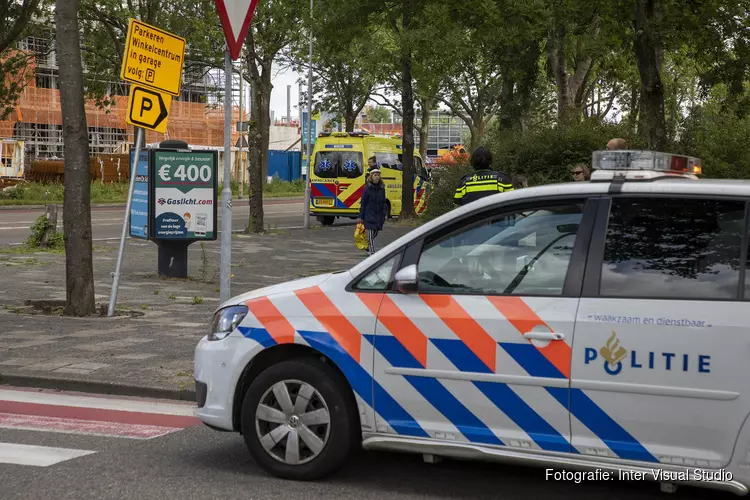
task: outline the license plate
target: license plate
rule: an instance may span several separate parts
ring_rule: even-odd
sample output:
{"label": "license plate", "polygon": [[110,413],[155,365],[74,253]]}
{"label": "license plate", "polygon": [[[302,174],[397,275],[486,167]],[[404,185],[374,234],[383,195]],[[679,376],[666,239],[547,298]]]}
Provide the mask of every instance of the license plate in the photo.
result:
{"label": "license plate", "polygon": [[326,207],[333,207],[334,205],[334,200],[330,198],[318,198],[314,201],[317,206]]}

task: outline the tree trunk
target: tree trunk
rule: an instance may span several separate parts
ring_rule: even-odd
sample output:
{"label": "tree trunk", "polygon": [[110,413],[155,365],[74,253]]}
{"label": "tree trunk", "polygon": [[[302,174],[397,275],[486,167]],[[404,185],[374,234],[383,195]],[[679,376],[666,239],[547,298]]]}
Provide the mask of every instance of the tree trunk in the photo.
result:
{"label": "tree trunk", "polygon": [[471,151],[482,145],[484,137],[487,121],[484,117],[479,117],[475,120],[474,133],[472,139]]}
{"label": "tree trunk", "polygon": [[261,233],[265,232],[264,221],[262,191],[265,180],[263,175],[262,154],[262,127],[259,85],[256,78],[252,78],[251,85],[251,99],[250,120],[248,130],[248,148],[249,160],[248,164],[249,198],[249,220],[245,233]]}
{"label": "tree trunk", "polygon": [[429,137],[429,130],[431,111],[434,106],[434,99],[422,99],[421,120],[421,128],[419,129],[420,143],[419,152],[422,159],[425,160],[427,156],[427,148]]}
{"label": "tree trunk", "polygon": [[353,110],[348,109],[344,115],[345,119],[345,131],[350,133],[354,131],[355,126],[357,117]]}
{"label": "tree trunk", "polygon": [[[402,199],[402,207],[400,218],[406,220],[416,218],[414,204],[414,122],[415,114],[412,75],[413,56],[409,42],[404,35],[402,43],[402,96],[403,138],[402,146],[403,152],[402,162],[403,166]],[[410,5],[410,0],[404,0],[402,4],[403,8],[403,31],[407,34],[410,29],[412,16]]]}
{"label": "tree trunk", "polygon": [[472,120],[464,120],[467,125],[469,129],[470,136],[469,151],[472,151],[478,147],[478,136],[475,122]]}
{"label": "tree trunk", "polygon": [[636,24],[635,53],[641,81],[641,104],[640,115],[642,128],[640,132],[646,139],[648,148],[654,150],[664,150],[667,144],[667,139],[664,100],[664,90],[660,74],[660,67],[658,59],[658,43],[655,37],[653,22],[655,15],[655,0],[636,0]]}
{"label": "tree trunk", "polygon": [[[268,157],[270,146],[270,128],[271,124],[270,103],[273,86],[271,80],[272,75],[271,70],[271,62],[263,66],[263,72],[261,76],[260,99],[261,127],[260,131],[261,137],[261,149],[262,153],[261,160],[263,180],[265,182],[268,175]],[[262,199],[261,201],[261,210],[262,208]]]}
{"label": "tree trunk", "polygon": [[[565,125],[581,117],[586,83],[593,64],[593,58],[580,54],[581,48],[575,52],[575,67],[572,75],[569,75],[566,49],[565,48],[566,30],[562,26],[550,31],[548,39],[548,62],[555,79],[557,89],[558,119],[558,124]],[[595,18],[591,28],[598,32],[598,22]]]}
{"label": "tree trunk", "polygon": [[501,103],[499,122],[501,130],[509,130],[513,128],[517,118],[516,104],[514,100],[514,89],[515,83],[513,79],[509,77],[505,77],[503,80],[500,103]]}
{"label": "tree trunk", "polygon": [[635,135],[637,131],[636,129],[639,121],[640,103],[640,88],[639,84],[634,84],[631,88],[628,117],[627,118],[627,129],[630,131],[631,135]]}
{"label": "tree trunk", "polygon": [[88,134],[84,103],[84,88],[80,45],[79,41],[80,31],[78,20],[78,0],[56,0],[55,16],[57,37],[56,48],[59,62],[61,106],[63,121],[64,161],[64,236],[66,256],[66,305],[63,314],[71,316],[88,316],[95,312],[90,201],[91,184],[89,167]]}

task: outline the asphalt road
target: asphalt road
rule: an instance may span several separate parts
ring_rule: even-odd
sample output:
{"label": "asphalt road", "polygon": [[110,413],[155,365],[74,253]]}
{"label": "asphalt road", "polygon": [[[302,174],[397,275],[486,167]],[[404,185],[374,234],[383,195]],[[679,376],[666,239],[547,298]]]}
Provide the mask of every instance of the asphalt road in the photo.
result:
{"label": "asphalt road", "polygon": [[558,482],[545,480],[545,469],[447,460],[434,464],[425,464],[419,455],[366,452],[358,452],[339,473],[325,480],[309,483],[283,481],[268,475],[255,466],[239,434],[216,432],[201,425],[191,417],[136,412],[174,412],[175,403],[146,400],[92,399],[85,395],[11,391],[0,388],[0,496],[3,500],[116,499],[135,499],[184,500],[213,498],[232,499],[308,499],[312,498],[357,500],[372,499],[491,499],[495,500],[564,499],[707,499],[735,498],[732,494],[682,487],[673,495],[661,494],[657,484],[650,482]]}
{"label": "asphalt road", "polygon": [[[29,234],[29,227],[34,223],[35,219],[45,212],[41,209],[4,210],[0,208],[0,246],[18,244],[23,243]],[[268,199],[264,204],[264,223],[274,228],[280,229],[302,227],[304,222],[303,210],[305,202],[296,199],[290,200],[284,199],[280,200]],[[121,234],[124,212],[124,206],[118,207],[92,207],[92,228],[94,241],[119,240]],[[234,205],[232,210],[233,230],[241,230],[246,227],[249,216],[249,209],[246,203],[241,200],[234,200]],[[353,222],[349,219],[338,219],[336,224],[348,224]],[[316,219],[312,217],[311,224],[319,224]],[[59,222],[62,229],[62,217]]]}

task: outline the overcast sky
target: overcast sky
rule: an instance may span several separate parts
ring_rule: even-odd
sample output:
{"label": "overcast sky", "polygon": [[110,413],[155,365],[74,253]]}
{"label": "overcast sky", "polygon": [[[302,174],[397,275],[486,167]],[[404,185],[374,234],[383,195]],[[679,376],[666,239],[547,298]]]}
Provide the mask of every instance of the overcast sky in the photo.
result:
{"label": "overcast sky", "polygon": [[272,83],[274,87],[272,93],[270,107],[276,119],[280,119],[287,114],[287,85],[291,85],[291,114],[293,118],[299,116],[298,106],[299,102],[299,85],[297,81],[299,75],[291,71],[281,72],[277,69],[274,69]]}

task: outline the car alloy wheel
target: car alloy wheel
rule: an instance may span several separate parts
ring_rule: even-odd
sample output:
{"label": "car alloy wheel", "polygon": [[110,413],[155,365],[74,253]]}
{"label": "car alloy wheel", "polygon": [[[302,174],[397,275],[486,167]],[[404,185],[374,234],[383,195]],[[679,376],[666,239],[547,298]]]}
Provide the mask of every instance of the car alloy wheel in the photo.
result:
{"label": "car alloy wheel", "polygon": [[330,435],[331,420],[328,406],[322,395],[310,384],[297,380],[284,380],[276,383],[263,394],[255,411],[255,429],[259,440],[265,451],[273,458],[287,465],[302,465],[316,458],[324,450]]}

